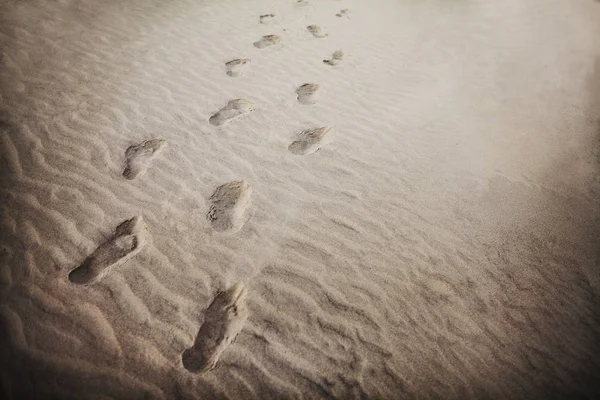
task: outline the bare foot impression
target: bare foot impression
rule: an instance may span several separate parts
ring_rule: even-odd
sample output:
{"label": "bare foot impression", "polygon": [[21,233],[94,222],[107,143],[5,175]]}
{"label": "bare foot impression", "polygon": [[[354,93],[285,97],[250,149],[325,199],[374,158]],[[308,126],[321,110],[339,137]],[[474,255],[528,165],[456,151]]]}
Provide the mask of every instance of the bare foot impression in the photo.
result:
{"label": "bare foot impression", "polygon": [[250,101],[246,99],[236,99],[228,102],[228,104],[213,115],[209,119],[209,123],[213,125],[219,126],[235,120],[248,115],[254,111],[254,104]]}
{"label": "bare foot impression", "polygon": [[339,64],[344,60],[345,56],[345,55],[342,50],[337,50],[332,54],[332,58],[329,60],[323,60],[324,63],[334,66]]}
{"label": "bare foot impression", "polygon": [[320,85],[313,83],[305,83],[296,90],[297,96],[298,101],[303,104],[314,104],[317,102],[317,98],[318,92],[320,88]]}
{"label": "bare foot impression", "polygon": [[193,346],[182,353],[182,364],[189,372],[202,373],[214,368],[222,354],[235,339],[242,329],[248,317],[249,313],[246,302],[247,291],[241,282],[226,290],[217,294],[205,313],[204,321],[199,330]]}
{"label": "bare foot impression", "polygon": [[335,15],[338,17],[343,17],[345,16],[349,18],[349,10],[347,9],[343,9],[338,13]]}
{"label": "bare foot impression", "polygon": [[315,37],[318,38],[323,38],[328,36],[328,34],[322,32],[322,28],[318,25],[310,25],[308,26],[307,27],[308,31]]}
{"label": "bare foot impression", "polygon": [[125,221],[118,226],[112,236],[95,250],[92,254],[88,256],[82,264],[70,272],[69,277],[70,282],[82,285],[93,284],[101,279],[113,269],[123,264],[139,253],[146,244],[148,240],[148,234],[146,226],[141,216],[136,216],[133,218]]}
{"label": "bare foot impression", "polygon": [[246,65],[252,61],[249,59],[235,59],[230,61],[225,64],[227,72],[227,76],[228,75],[232,77],[237,77],[242,76]]}
{"label": "bare foot impression", "polygon": [[269,24],[273,22],[276,16],[277,15],[270,13],[272,14],[265,14],[260,16],[259,19],[260,23],[263,24]]}
{"label": "bare foot impression", "polygon": [[259,41],[254,42],[253,45],[258,48],[261,49],[278,44],[281,42],[281,37],[277,35],[267,35],[262,37]]}
{"label": "bare foot impression", "polygon": [[241,229],[245,222],[244,215],[245,211],[249,204],[252,191],[252,187],[244,180],[234,181],[222,185],[218,187],[210,198],[211,205],[207,214],[207,218],[214,230],[218,232],[227,233],[236,233]]}
{"label": "bare foot impression", "polygon": [[128,179],[134,179],[144,174],[146,171],[150,163],[155,157],[161,153],[167,142],[165,139],[150,139],[139,144],[130,146],[125,152],[126,166],[123,172],[123,176]]}
{"label": "bare foot impression", "polygon": [[331,143],[333,140],[333,132],[332,127],[319,127],[321,128],[306,129],[298,135],[298,139],[289,145],[288,150],[293,153],[299,155],[307,155],[315,153],[327,144]]}

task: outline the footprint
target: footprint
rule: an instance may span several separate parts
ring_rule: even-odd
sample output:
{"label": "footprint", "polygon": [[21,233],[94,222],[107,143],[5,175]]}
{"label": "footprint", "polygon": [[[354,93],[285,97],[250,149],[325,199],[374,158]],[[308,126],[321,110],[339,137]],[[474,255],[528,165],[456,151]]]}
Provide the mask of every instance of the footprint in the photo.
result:
{"label": "footprint", "polygon": [[337,50],[332,54],[332,58],[329,60],[323,60],[324,63],[334,66],[339,64],[344,60],[345,56],[345,55],[342,50]]}
{"label": "footprint", "polygon": [[250,202],[252,187],[244,180],[239,181],[233,181],[222,185],[218,187],[210,198],[211,205],[207,214],[207,218],[215,231],[232,234],[238,232],[242,227],[246,221],[244,218],[244,213]]}
{"label": "footprint", "polygon": [[259,19],[261,24],[269,24],[273,22],[276,16],[277,15],[270,13],[272,14],[265,14],[260,16]]}
{"label": "footprint", "polygon": [[317,102],[317,98],[318,92],[320,88],[320,85],[313,83],[305,83],[296,90],[297,96],[298,101],[303,104],[314,104]]}
{"label": "footprint", "polygon": [[261,49],[278,44],[281,42],[281,37],[277,35],[267,35],[262,37],[259,41],[253,43],[254,46],[260,49]]}
{"label": "footprint", "polygon": [[305,155],[316,153],[319,149],[333,141],[333,134],[332,127],[319,127],[321,128],[316,128],[305,130],[298,135],[298,139],[289,145],[288,150],[294,154]]}
{"label": "footprint", "polygon": [[340,10],[340,12],[336,14],[337,17],[341,17],[345,16],[349,18],[349,10],[347,9],[344,9]]}
{"label": "footprint", "polygon": [[228,104],[212,116],[209,119],[209,123],[213,125],[219,126],[237,119],[247,115],[254,111],[254,104],[250,101],[246,99],[236,99],[228,102]]}
{"label": "footprint", "polygon": [[237,77],[242,76],[246,65],[252,61],[249,59],[235,59],[230,61],[225,64],[227,71],[227,75],[231,76],[232,77]]}
{"label": "footprint", "polygon": [[328,34],[322,32],[322,28],[318,25],[310,25],[308,26],[307,27],[308,31],[315,37],[318,38],[323,38],[328,36]]}
{"label": "footprint", "polygon": [[218,293],[205,312],[204,321],[199,330],[193,346],[182,353],[182,363],[184,368],[191,372],[202,373],[214,368],[222,354],[235,339],[242,329],[248,317],[249,313],[246,302],[247,291],[242,283],[238,283],[226,291]]}
{"label": "footprint", "polygon": [[161,153],[167,142],[165,139],[149,139],[137,145],[133,145],[128,148],[125,153],[126,163],[126,167],[123,172],[124,177],[131,180],[144,174],[148,167],[151,160]]}
{"label": "footprint", "polygon": [[305,6],[309,5],[309,2],[306,0],[297,0],[293,3],[297,6]]}
{"label": "footprint", "polygon": [[125,221],[118,226],[111,238],[101,245],[89,256],[85,260],[81,265],[74,269],[69,274],[69,279],[71,283],[84,285],[92,284],[103,278],[110,270],[123,264],[140,252],[140,251],[146,244],[148,240],[148,231],[141,215]]}

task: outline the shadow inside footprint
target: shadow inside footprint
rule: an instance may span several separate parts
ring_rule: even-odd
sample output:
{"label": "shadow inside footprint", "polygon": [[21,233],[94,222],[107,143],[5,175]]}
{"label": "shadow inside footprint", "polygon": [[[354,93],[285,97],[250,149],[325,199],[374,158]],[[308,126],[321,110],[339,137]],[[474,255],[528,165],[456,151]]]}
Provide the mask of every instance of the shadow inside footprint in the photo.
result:
{"label": "shadow inside footprint", "polygon": [[314,37],[319,38],[324,38],[328,36],[328,34],[327,33],[323,33],[322,28],[318,25],[310,25],[306,27],[308,28],[307,29]]}
{"label": "shadow inside footprint", "polygon": [[225,64],[227,72],[226,72],[228,76],[234,77],[238,77],[243,75],[245,68],[245,66],[251,62],[251,60],[249,59],[235,59],[230,61]]}
{"label": "shadow inside footprint", "polygon": [[315,153],[323,147],[333,141],[333,131],[332,127],[322,127],[318,128],[308,129],[300,133],[297,139],[288,146],[288,150],[294,154],[303,155],[307,155]]}
{"label": "shadow inside footprint", "polygon": [[246,302],[247,291],[241,282],[226,290],[217,294],[205,312],[204,321],[199,330],[193,346],[182,353],[182,363],[185,369],[194,373],[203,373],[214,368],[222,354],[232,343],[243,328],[249,314]]}
{"label": "shadow inside footprint", "polygon": [[250,100],[244,99],[236,99],[228,102],[228,104],[216,113],[209,118],[209,123],[216,126],[219,126],[224,124],[235,120],[244,116],[248,115],[254,111],[254,104]]}
{"label": "shadow inside footprint", "polygon": [[274,21],[276,15],[272,13],[270,14],[268,14],[260,15],[259,20],[261,24],[268,24]]}
{"label": "shadow inside footprint", "polygon": [[345,56],[345,55],[342,50],[337,50],[332,54],[332,58],[328,60],[326,59],[322,61],[325,63],[334,66],[339,64],[344,60]]}
{"label": "shadow inside footprint", "polygon": [[315,83],[305,83],[296,90],[297,96],[298,101],[303,104],[315,104],[317,101],[317,96],[320,89],[320,85]]}
{"label": "shadow inside footprint", "polygon": [[347,9],[343,9],[338,13],[335,15],[338,17],[345,17],[343,16],[349,17],[349,10]]}
{"label": "shadow inside footprint", "polygon": [[148,167],[151,160],[161,153],[167,142],[165,139],[152,139],[151,140],[147,140],[137,145],[130,146],[125,152],[126,166],[123,172],[123,176],[128,179],[134,179],[144,174]]}
{"label": "shadow inside footprint", "polygon": [[261,49],[278,44],[281,42],[281,37],[278,35],[268,35],[264,36],[259,40],[253,43],[254,47]]}
{"label": "shadow inside footprint", "polygon": [[244,180],[234,181],[222,185],[218,187],[210,198],[211,205],[207,214],[207,218],[214,230],[218,232],[227,233],[236,233],[241,229],[245,222],[244,213],[250,202],[252,191],[252,187]]}
{"label": "shadow inside footprint", "polygon": [[101,279],[114,268],[120,266],[140,252],[147,242],[148,234],[146,226],[141,216],[137,216],[133,218],[125,221],[118,226],[112,236],[95,250],[91,255],[87,257],[81,265],[71,271],[69,275],[69,281],[73,283],[82,285],[95,283]]}

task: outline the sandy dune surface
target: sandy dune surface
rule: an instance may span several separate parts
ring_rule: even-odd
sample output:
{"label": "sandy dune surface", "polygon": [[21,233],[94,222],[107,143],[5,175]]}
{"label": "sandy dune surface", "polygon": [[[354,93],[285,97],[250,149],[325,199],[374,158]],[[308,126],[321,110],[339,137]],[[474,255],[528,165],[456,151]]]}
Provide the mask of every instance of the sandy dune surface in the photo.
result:
{"label": "sandy dune surface", "polygon": [[0,387],[4,398],[21,399],[355,399],[600,399],[600,22],[600,3],[592,0],[288,0],[158,1],[127,0],[0,0]]}

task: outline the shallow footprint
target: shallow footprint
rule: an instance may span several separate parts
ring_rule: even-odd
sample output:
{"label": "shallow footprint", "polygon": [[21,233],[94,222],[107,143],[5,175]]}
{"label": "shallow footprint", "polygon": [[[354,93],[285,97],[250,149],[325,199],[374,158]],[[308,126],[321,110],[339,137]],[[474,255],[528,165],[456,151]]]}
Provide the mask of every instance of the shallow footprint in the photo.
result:
{"label": "shallow footprint", "polygon": [[69,279],[71,283],[85,285],[95,283],[101,279],[113,269],[123,264],[139,253],[141,249],[145,246],[148,240],[148,234],[146,226],[141,216],[137,216],[133,218],[125,221],[118,226],[111,238],[98,247],[91,255],[87,257],[83,263],[69,273]]}
{"label": "shallow footprint", "polygon": [[262,37],[259,41],[253,43],[254,46],[260,49],[275,45],[281,42],[281,37],[278,35],[267,35]]}
{"label": "shallow footprint", "polygon": [[333,132],[332,127],[321,127],[319,128],[308,129],[298,134],[298,139],[289,145],[288,150],[294,154],[305,155],[316,153],[319,149],[333,141]]}
{"label": "shallow footprint", "polygon": [[260,16],[259,19],[260,23],[263,24],[268,24],[274,21],[276,15],[271,13],[272,14],[265,14]]}
{"label": "shallow footprint", "polygon": [[311,25],[307,26],[307,29],[314,37],[319,38],[323,38],[328,36],[328,34],[327,33],[323,33],[322,28],[318,25]]}
{"label": "shallow footprint", "polygon": [[297,96],[298,101],[303,104],[314,104],[317,102],[317,98],[318,92],[320,88],[320,85],[313,83],[305,83],[296,90]]}
{"label": "shallow footprint", "polygon": [[222,185],[218,187],[210,198],[211,205],[207,214],[207,218],[215,231],[226,233],[236,233],[241,229],[245,222],[244,213],[250,202],[252,187],[244,180],[239,181],[233,181]]}
{"label": "shallow footprint", "polygon": [[219,126],[237,119],[247,115],[254,111],[254,104],[250,101],[246,99],[236,99],[228,102],[228,104],[212,116],[209,119],[209,123],[213,125]]}
{"label": "shallow footprint", "polygon": [[338,17],[343,17],[345,16],[349,18],[349,10],[347,9],[343,9],[338,13],[335,15]]}
{"label": "shallow footprint", "polygon": [[204,321],[199,330],[193,346],[182,353],[182,364],[189,372],[202,373],[214,368],[222,354],[235,339],[243,327],[248,317],[249,312],[245,302],[248,293],[243,284],[239,283],[225,291],[218,293],[206,311]]}
{"label": "shallow footprint", "polygon": [[238,77],[243,75],[244,71],[246,65],[252,61],[249,59],[235,59],[230,61],[225,64],[227,71],[227,75],[231,76],[232,77]]}
{"label": "shallow footprint", "polygon": [[167,142],[165,139],[149,139],[137,145],[133,145],[128,148],[125,153],[126,161],[126,167],[123,172],[123,176],[128,179],[134,179],[144,174],[148,167],[151,160],[161,153]]}
{"label": "shallow footprint", "polygon": [[334,66],[339,64],[344,60],[345,56],[345,55],[342,50],[337,50],[332,54],[332,58],[329,60],[323,60],[324,63]]}

